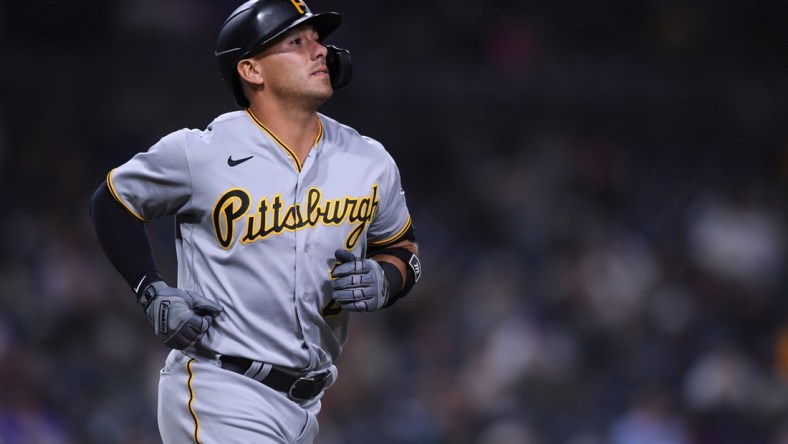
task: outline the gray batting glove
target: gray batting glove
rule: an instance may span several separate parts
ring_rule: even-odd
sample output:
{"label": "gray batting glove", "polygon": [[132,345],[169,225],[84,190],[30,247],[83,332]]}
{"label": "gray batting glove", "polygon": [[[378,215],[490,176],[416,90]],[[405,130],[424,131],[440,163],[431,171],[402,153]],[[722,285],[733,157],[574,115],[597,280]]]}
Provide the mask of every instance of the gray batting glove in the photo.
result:
{"label": "gray batting glove", "polygon": [[343,309],[357,312],[374,311],[383,307],[389,299],[389,285],[382,268],[377,262],[371,259],[359,259],[352,253],[343,249],[336,249],[335,256],[340,263],[332,272],[333,299],[340,304]]}
{"label": "gray batting glove", "polygon": [[180,350],[194,345],[199,342],[212,323],[214,318],[222,312],[223,308],[214,302],[197,294],[168,286],[161,280],[148,285],[139,301],[155,331],[156,336],[168,347]]}

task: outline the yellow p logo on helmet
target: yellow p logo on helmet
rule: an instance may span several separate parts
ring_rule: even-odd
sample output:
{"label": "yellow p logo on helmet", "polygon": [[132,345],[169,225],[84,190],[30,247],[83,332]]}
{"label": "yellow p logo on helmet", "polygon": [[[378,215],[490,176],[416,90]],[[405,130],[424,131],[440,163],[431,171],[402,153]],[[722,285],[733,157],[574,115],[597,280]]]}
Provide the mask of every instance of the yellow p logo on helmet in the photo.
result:
{"label": "yellow p logo on helmet", "polygon": [[302,1],[298,0],[291,0],[292,5],[293,4],[300,14],[304,14],[305,12],[303,8],[305,5]]}

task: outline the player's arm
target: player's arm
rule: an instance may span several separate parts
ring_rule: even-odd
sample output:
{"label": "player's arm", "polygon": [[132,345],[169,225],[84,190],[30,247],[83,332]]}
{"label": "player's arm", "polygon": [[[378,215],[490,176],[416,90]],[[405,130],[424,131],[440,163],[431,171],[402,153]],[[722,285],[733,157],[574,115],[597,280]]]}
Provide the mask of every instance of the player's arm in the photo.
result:
{"label": "player's arm", "polygon": [[144,223],[129,213],[123,205],[116,200],[105,181],[100,185],[91,198],[89,210],[92,223],[100,244],[105,254],[111,263],[131,287],[138,299],[146,286],[162,279],[155,262],[149,238]]}
{"label": "player's arm", "polygon": [[394,244],[381,249],[373,250],[368,254],[368,257],[378,262],[383,269],[390,287],[389,289],[390,293],[389,298],[385,306],[390,306],[403,297],[409,292],[420,276],[421,272],[421,268],[418,256],[418,246],[414,239],[404,239]]}
{"label": "player's arm", "polygon": [[365,260],[358,258],[352,253],[341,248],[335,252],[336,259],[341,263],[332,270],[333,298],[343,309],[353,311],[373,311],[390,306],[407,294],[420,277],[421,267],[418,257],[418,248],[411,229],[406,237],[394,243],[372,249]]}
{"label": "player's arm", "polygon": [[112,264],[132,288],[155,331],[164,344],[173,348],[182,349],[198,343],[214,319],[222,310],[217,304],[197,294],[170,287],[163,282],[155,262],[149,238],[144,223],[129,213],[115,198],[105,181],[91,197],[89,209],[91,220],[101,247]]}

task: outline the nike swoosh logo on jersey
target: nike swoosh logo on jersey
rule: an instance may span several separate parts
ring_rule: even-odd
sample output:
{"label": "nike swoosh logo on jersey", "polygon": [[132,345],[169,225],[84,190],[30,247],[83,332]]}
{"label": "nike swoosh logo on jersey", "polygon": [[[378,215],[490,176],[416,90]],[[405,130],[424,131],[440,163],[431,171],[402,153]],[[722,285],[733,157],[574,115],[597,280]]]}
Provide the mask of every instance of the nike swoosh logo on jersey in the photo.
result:
{"label": "nike swoosh logo on jersey", "polygon": [[229,156],[227,161],[228,165],[232,167],[236,166],[253,158],[253,156],[245,157],[247,158],[237,159],[237,160],[232,158],[232,156]]}

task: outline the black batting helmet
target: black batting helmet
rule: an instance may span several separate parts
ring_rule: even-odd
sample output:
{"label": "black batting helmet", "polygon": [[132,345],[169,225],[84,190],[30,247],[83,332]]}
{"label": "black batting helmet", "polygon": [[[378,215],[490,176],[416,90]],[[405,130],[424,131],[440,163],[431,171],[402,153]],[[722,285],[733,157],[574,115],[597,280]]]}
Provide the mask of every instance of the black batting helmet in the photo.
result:
{"label": "black batting helmet", "polygon": [[337,29],[341,22],[341,16],[334,12],[313,14],[303,0],[250,0],[238,7],[225,21],[219,33],[215,55],[221,76],[234,95],[238,105],[245,108],[249,106],[249,102],[244,95],[236,69],[237,63],[296,26],[308,22],[314,26],[321,39]]}

